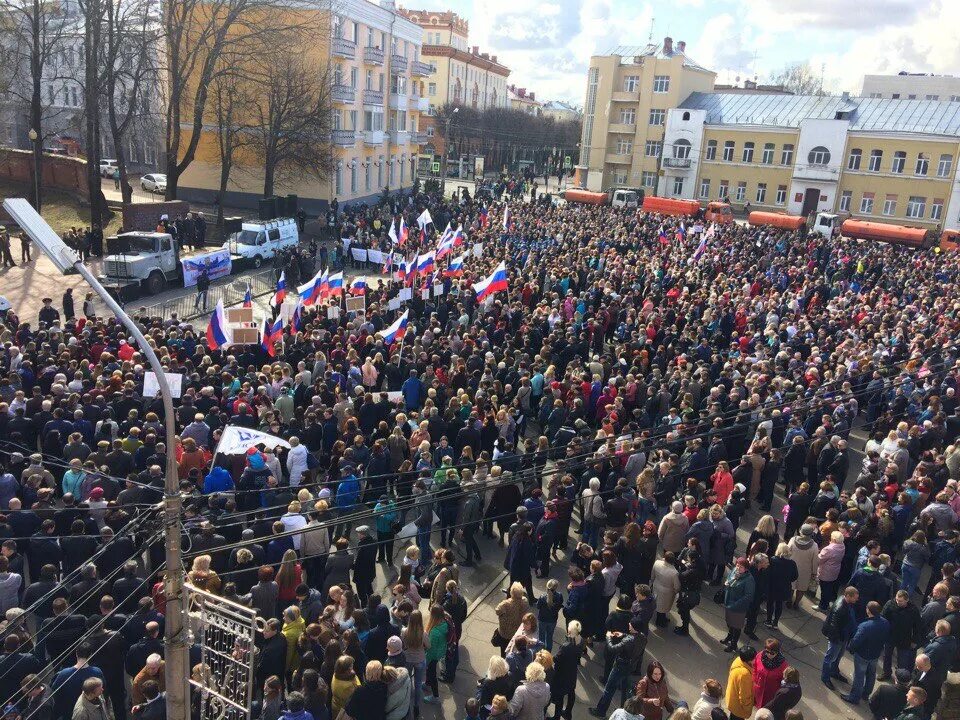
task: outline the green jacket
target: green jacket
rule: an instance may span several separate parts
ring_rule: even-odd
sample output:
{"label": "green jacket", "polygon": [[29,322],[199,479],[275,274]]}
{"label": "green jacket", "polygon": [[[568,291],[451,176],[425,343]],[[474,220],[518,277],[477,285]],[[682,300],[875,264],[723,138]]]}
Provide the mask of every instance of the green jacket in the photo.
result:
{"label": "green jacket", "polygon": [[448,628],[446,620],[431,629],[429,633],[430,648],[426,650],[425,657],[427,661],[435,660],[439,661],[445,657],[446,651]]}

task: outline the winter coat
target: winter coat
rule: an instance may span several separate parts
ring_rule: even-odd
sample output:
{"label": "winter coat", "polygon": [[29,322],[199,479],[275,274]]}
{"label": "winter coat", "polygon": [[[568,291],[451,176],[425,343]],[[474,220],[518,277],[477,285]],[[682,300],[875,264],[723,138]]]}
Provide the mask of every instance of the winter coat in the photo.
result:
{"label": "winter coat", "polygon": [[776,691],[774,696],[763,706],[772,712],[775,720],[785,720],[787,711],[795,707],[800,701],[802,697],[802,690],[799,683],[784,683]]}
{"label": "winter coat", "polygon": [[772,657],[768,656],[766,652],[761,652],[756,655],[753,664],[753,690],[755,707],[761,708],[774,697],[783,677],[784,672],[788,666],[785,657],[780,653]]}
{"label": "winter coat", "polygon": [[679,573],[675,567],[661,560],[654,563],[651,585],[656,602],[656,609],[658,613],[667,613],[672,609],[676,596],[680,589]]}
{"label": "winter coat", "polygon": [[295,486],[299,485],[302,475],[308,472],[308,463],[307,456],[309,451],[305,445],[299,445],[288,450],[286,465],[289,474],[290,486]]}
{"label": "winter coat", "polygon": [[788,543],[792,553],[791,557],[797,568],[797,578],[793,586],[795,591],[805,592],[816,578],[817,574],[819,549],[813,539],[800,535],[794,535]]}
{"label": "winter coat", "polygon": [[[712,522],[714,529],[714,533],[711,539],[708,555],[708,561],[712,564],[719,565],[728,562],[732,557],[728,550],[728,543],[731,548],[733,544],[727,541],[735,541],[736,537],[736,531],[730,519],[724,516],[717,520]],[[707,552],[706,547],[703,551]]]}
{"label": "winter coat", "polygon": [[843,543],[833,543],[831,542],[821,550],[818,555],[818,577],[820,581],[827,582],[836,580],[839,576],[841,566],[845,551],[845,547]]}
{"label": "winter coat", "polygon": [[752,667],[737,656],[731,664],[726,687],[726,704],[729,711],[739,717],[747,718],[752,714],[754,706],[753,671]]}
{"label": "winter coat", "polygon": [[895,599],[891,599],[884,605],[882,614],[890,624],[890,633],[889,642],[896,647],[904,648],[914,644],[922,643],[922,625],[920,609],[911,601],[904,607],[900,607]]}
{"label": "winter coat", "polygon": [[884,617],[879,616],[866,619],[860,623],[848,645],[848,649],[851,653],[869,660],[877,660],[883,652],[884,646],[890,636],[890,624]]}
{"label": "winter coat", "polygon": [[798,579],[798,568],[794,560],[787,558],[774,557],[770,558],[767,582],[768,586],[767,598],[771,600],[786,601],[792,599],[793,583]]}
{"label": "winter coat", "polygon": [[756,589],[753,577],[748,571],[737,577],[735,570],[731,570],[725,585],[724,606],[726,610],[735,613],[746,613],[753,601]]}
{"label": "winter coat", "polygon": [[500,636],[505,640],[511,639],[519,626],[520,626],[523,616],[531,609],[527,600],[525,597],[519,601],[515,601],[511,597],[500,602],[496,608],[496,613],[498,617],[498,628]]}
{"label": "winter coat", "polygon": [[685,539],[688,542],[690,538],[694,538],[698,541],[702,556],[706,557],[709,552],[714,531],[714,524],[708,519],[706,520],[699,520],[693,523],[686,534]]}
{"label": "winter coat", "polygon": [[544,720],[545,710],[550,701],[550,687],[544,680],[522,684],[517,688],[509,704],[509,710],[513,720]]}
{"label": "winter coat", "polygon": [[385,720],[405,720],[410,710],[412,682],[409,669],[403,667],[396,668],[398,675],[396,680],[388,686],[385,710]]}
{"label": "winter coat", "polygon": [[676,514],[671,511],[665,515],[660,524],[658,530],[658,535],[664,552],[678,552],[684,547],[686,534],[689,529],[689,520],[682,514]]}

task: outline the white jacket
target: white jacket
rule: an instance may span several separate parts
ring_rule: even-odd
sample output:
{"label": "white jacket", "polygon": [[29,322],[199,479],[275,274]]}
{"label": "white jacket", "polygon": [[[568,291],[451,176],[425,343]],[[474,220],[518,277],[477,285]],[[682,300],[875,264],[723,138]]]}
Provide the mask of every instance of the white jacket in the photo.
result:
{"label": "white jacket", "polygon": [[286,464],[290,479],[290,486],[294,487],[299,485],[302,475],[306,473],[308,469],[307,459],[308,449],[302,444],[292,448],[288,453]]}

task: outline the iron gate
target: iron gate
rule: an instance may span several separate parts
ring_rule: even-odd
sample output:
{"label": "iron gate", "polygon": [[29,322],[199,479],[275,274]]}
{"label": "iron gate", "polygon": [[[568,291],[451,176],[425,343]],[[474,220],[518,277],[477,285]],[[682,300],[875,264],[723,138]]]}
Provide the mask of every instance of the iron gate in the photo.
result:
{"label": "iron gate", "polygon": [[200,646],[201,663],[199,672],[191,672],[190,687],[199,692],[200,719],[205,720],[251,720],[255,655],[255,638],[258,628],[256,611],[185,583],[189,594],[190,622],[194,635],[194,642]]}

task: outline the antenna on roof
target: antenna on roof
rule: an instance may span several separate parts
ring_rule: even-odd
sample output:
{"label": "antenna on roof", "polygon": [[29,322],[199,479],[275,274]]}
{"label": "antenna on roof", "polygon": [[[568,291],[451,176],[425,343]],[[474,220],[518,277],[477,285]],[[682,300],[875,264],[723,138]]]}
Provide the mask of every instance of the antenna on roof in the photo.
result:
{"label": "antenna on roof", "polygon": [[652,43],[654,28],[655,18],[651,17],[650,23],[650,27],[648,35],[648,43]]}

